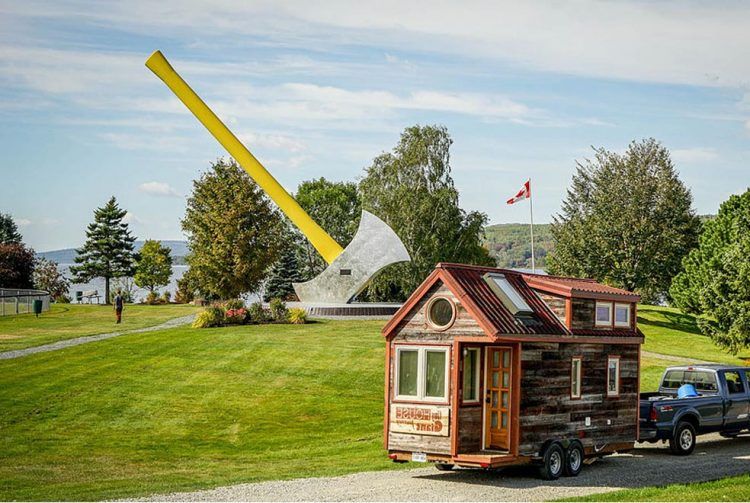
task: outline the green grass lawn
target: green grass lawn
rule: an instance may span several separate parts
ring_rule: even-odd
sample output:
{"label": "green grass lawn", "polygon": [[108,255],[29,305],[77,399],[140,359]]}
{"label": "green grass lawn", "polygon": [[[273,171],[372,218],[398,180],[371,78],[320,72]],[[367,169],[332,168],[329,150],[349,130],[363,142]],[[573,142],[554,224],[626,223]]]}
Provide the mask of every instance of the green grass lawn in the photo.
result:
{"label": "green grass lawn", "polygon": [[713,481],[688,484],[675,484],[662,487],[651,487],[639,489],[630,489],[572,499],[566,501],[750,501],[750,475],[742,475]]}
{"label": "green grass lawn", "polygon": [[638,325],[645,335],[645,341],[642,350],[669,355],[679,356],[723,363],[742,364],[744,360],[750,359],[750,351],[743,351],[738,355],[734,356],[713,344],[709,337],[702,335],[692,315],[680,313],[679,309],[645,305],[638,305]]}
{"label": "green grass lawn", "polygon": [[49,311],[44,313],[38,318],[31,314],[8,316],[0,316],[0,352],[41,345],[75,337],[142,328],[157,325],[170,319],[198,312],[200,308],[194,306],[173,304],[152,306],[144,305],[126,305],[123,314],[123,323],[116,325],[112,306],[72,304],[51,304]]}
{"label": "green grass lawn", "polygon": [[300,325],[273,325],[207,329],[178,328],[146,334],[135,334],[54,352],[0,362],[0,499],[104,499],[209,487],[242,482],[326,475],[399,467],[388,460],[382,448],[383,382],[384,343],[379,333],[384,321],[337,321]]}
{"label": "green grass lawn", "polygon": [[[379,333],[384,321],[328,321],[299,326],[271,325],[198,330],[186,327],[128,336],[0,363],[0,499],[105,499],[211,487],[243,482],[343,474],[356,471],[399,468],[388,460],[382,448],[383,378],[384,343]],[[639,309],[648,350],[670,355],[733,361],[672,310],[644,306]],[[111,330],[114,326],[110,308],[91,306],[61,306],[41,319],[24,316],[0,320],[0,334],[19,334],[32,340],[53,333],[57,339]],[[165,319],[192,311],[184,306],[128,306],[123,329],[164,314]],[[664,367],[674,364],[662,358],[643,357],[642,390],[655,390]]]}

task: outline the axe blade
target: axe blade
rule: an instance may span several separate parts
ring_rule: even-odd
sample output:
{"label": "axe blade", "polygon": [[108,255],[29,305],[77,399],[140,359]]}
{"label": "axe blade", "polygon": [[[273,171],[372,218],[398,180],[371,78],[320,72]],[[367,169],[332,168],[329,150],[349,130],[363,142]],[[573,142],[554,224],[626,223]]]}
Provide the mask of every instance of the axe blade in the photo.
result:
{"label": "axe blade", "polygon": [[411,261],[409,253],[395,232],[381,219],[369,212],[363,211],[358,229],[353,239],[340,255],[321,273],[310,281],[292,284],[300,301],[313,304],[322,303],[345,304],[364,289],[370,281],[384,268],[391,264]]}

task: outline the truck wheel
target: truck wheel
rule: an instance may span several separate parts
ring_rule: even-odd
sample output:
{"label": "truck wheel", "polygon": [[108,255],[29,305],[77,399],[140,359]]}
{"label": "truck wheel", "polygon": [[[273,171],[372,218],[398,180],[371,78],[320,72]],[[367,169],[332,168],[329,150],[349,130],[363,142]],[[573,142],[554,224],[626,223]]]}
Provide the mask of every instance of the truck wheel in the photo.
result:
{"label": "truck wheel", "polygon": [[565,456],[562,448],[558,442],[554,442],[548,446],[544,453],[542,465],[539,468],[540,477],[545,480],[553,480],[558,479],[563,472],[565,463]]}
{"label": "truck wheel", "polygon": [[436,463],[435,466],[437,470],[442,471],[449,471],[453,470],[454,466],[453,464],[445,463]]}
{"label": "truck wheel", "polygon": [[669,441],[670,448],[672,453],[678,455],[689,455],[694,450],[696,442],[696,435],[695,428],[689,422],[681,421],[677,424],[672,437]]}
{"label": "truck wheel", "polygon": [[575,441],[570,444],[566,450],[565,457],[564,472],[565,476],[577,476],[580,472],[583,466],[584,454],[583,448],[579,442]]}

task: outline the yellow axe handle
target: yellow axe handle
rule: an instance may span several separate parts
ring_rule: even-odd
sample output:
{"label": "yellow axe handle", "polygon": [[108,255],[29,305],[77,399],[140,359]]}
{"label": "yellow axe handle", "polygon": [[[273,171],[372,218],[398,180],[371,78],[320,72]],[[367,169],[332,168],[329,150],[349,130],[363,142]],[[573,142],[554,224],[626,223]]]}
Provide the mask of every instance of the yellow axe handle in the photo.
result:
{"label": "yellow axe handle", "polygon": [[160,51],[156,50],[146,61],[146,66],[161,79],[229,153],[244,169],[300,230],[329,264],[343,252],[342,248],[324,229],[319,226],[237,138],[177,73]]}

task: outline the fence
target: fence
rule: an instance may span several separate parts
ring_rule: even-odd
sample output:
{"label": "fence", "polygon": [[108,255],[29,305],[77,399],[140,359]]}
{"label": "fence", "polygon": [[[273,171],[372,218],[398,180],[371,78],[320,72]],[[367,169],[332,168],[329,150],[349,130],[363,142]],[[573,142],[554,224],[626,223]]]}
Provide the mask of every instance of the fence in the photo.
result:
{"label": "fence", "polygon": [[42,311],[48,311],[50,306],[50,296],[48,292],[40,290],[14,289],[0,288],[0,316],[33,313],[33,300],[42,300]]}

